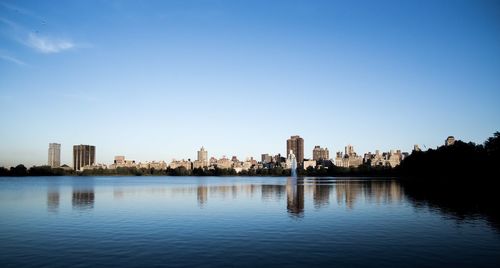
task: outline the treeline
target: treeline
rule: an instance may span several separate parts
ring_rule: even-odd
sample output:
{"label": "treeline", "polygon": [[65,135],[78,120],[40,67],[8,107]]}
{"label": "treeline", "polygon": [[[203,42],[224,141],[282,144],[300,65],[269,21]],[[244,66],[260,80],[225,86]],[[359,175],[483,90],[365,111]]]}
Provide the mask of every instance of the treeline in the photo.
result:
{"label": "treeline", "polygon": [[72,170],[68,170],[61,168],[53,168],[49,166],[34,166],[28,169],[24,165],[20,164],[15,167],[8,169],[4,167],[0,167],[0,176],[68,176],[75,175],[75,172]]}
{"label": "treeline", "polygon": [[487,177],[500,175],[500,132],[496,132],[493,137],[488,138],[483,144],[467,143],[460,141],[456,141],[453,145],[447,146],[442,146],[436,149],[430,149],[426,151],[415,151],[409,156],[395,169],[395,173],[402,177],[423,179],[442,180]]}
{"label": "treeline", "polygon": [[[280,167],[276,167],[269,169],[255,169],[243,170],[238,173],[235,169],[207,168],[196,168],[190,171],[184,167],[180,167],[173,169],[170,168],[159,170],[153,168],[119,167],[115,169],[90,169],[79,172],[71,170],[59,168],[52,168],[49,166],[35,166],[28,169],[24,165],[20,165],[7,169],[0,166],[0,176],[291,176],[291,170]],[[332,166],[328,168],[322,167],[316,169],[311,167],[306,169],[297,168],[297,176],[314,176],[318,177],[331,176],[396,176],[394,170],[389,167],[372,167],[368,165],[363,165],[356,168],[347,168]]]}
{"label": "treeline", "polygon": [[169,168],[158,170],[153,168],[149,169],[145,168],[125,167],[121,167],[114,169],[98,169],[86,170],[77,174],[83,176],[290,176],[290,170],[285,169],[278,167],[271,169],[256,169],[244,170],[238,173],[235,169],[219,168],[197,168],[190,170],[183,167],[178,167],[174,169]]}

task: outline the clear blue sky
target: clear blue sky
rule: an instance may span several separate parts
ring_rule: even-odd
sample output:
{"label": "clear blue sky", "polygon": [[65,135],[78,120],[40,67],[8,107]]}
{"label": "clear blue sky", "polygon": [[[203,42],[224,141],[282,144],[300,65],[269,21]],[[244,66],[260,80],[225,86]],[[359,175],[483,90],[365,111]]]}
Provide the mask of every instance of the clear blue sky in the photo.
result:
{"label": "clear blue sky", "polygon": [[449,134],[466,141],[482,142],[500,127],[500,1],[184,1],[0,1],[0,166],[46,164],[48,142],[62,143],[62,162],[71,164],[73,143],[97,145],[97,162],[110,163],[117,154],[139,161],[195,158],[197,149],[204,144],[211,156],[260,157],[261,153],[285,153],[286,139],[291,135],[301,135],[305,140],[306,157],[311,157],[314,145],[327,146],[332,154],[351,143],[358,152],[395,149],[411,150],[414,143],[431,147],[439,146]]}

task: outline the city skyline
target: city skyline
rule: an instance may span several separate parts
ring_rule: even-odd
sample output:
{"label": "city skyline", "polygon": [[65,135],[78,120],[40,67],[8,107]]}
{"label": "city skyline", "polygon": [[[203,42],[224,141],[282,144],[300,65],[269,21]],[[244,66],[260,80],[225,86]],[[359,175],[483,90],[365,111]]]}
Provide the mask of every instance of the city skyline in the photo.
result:
{"label": "city skyline", "polygon": [[[315,168],[317,164],[324,165],[324,160],[328,161],[332,164],[341,167],[357,167],[363,163],[372,165],[383,166],[389,165],[392,167],[399,165],[403,158],[411,153],[403,152],[399,149],[392,149],[386,152],[377,149],[373,152],[369,151],[357,155],[353,145],[349,144],[344,147],[344,152],[337,150],[335,158],[330,158],[328,148],[323,148],[319,145],[315,145],[312,150],[311,157],[305,157],[304,152],[304,139],[298,135],[292,135],[286,142],[286,157],[280,153],[267,153],[261,154],[261,161],[256,160],[253,156],[248,156],[241,158],[233,154],[230,161],[227,155],[218,156],[210,155],[203,145],[197,152],[197,157],[193,159],[189,157],[172,158],[170,163],[164,159],[156,160],[137,161],[134,159],[127,158],[123,155],[115,155],[112,164],[108,165],[109,162],[105,161],[100,162],[96,161],[96,146],[92,145],[73,145],[73,164],[72,166],[74,170],[82,171],[84,167],[88,169],[109,168],[114,169],[118,167],[143,167],[161,169],[172,168],[184,166],[188,169],[205,168],[216,166],[222,166],[225,168],[241,168],[240,164],[244,162],[253,163],[248,166],[243,167],[245,170],[257,164],[265,166],[270,163],[281,165],[285,168],[290,168],[290,163],[284,160],[283,161],[279,158],[288,159],[290,153],[297,151],[298,155],[297,160],[298,165],[304,169],[308,166]],[[61,163],[60,154],[61,144],[55,143],[49,143],[49,149],[48,166],[53,168],[62,167],[69,164]],[[444,142],[444,146],[449,146],[454,144],[456,140],[454,136],[448,136]],[[415,144],[412,151],[420,151],[419,145]]]}
{"label": "city skyline", "polygon": [[241,158],[273,152],[285,155],[282,139],[296,133],[305,138],[305,158],[312,158],[311,150],[316,144],[329,148],[331,156],[348,144],[353,144],[358,152],[400,150],[410,152],[416,143],[424,150],[442,145],[444,136],[453,135],[458,139],[480,143],[497,130],[500,119],[499,93],[500,50],[498,4],[491,1],[425,1],[397,3],[386,1],[366,1],[362,3],[322,1],[183,2],[165,1],[131,2],[75,1],[44,5],[36,1],[4,1],[0,2],[0,112],[4,115],[0,135],[0,166],[14,166],[20,163],[30,166],[46,163],[48,142],[61,143],[61,163],[71,164],[71,146],[82,143],[95,145],[99,150],[96,162],[110,162],[118,153],[139,161],[181,158],[196,159],[196,152],[202,144],[215,156],[234,154]]}

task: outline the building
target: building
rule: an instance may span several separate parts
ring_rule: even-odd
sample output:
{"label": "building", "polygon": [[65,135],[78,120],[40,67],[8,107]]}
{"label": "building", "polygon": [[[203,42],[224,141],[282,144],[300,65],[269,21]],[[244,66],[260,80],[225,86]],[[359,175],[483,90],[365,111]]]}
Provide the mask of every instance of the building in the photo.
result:
{"label": "building", "polygon": [[261,157],[261,162],[265,164],[268,163],[272,163],[273,161],[273,157],[269,154],[262,154]]}
{"label": "building", "polygon": [[164,161],[148,161],[143,163],[141,162],[136,165],[135,166],[139,168],[153,169],[156,170],[166,170],[168,166],[166,162]]}
{"label": "building", "polygon": [[404,155],[408,155],[408,153],[402,153],[401,150],[391,150],[390,152],[386,152],[381,154],[379,150],[378,151],[377,149],[375,154],[370,154],[372,153],[365,154],[365,158],[364,161],[367,165],[369,163],[372,167],[379,166],[391,167],[393,168],[399,165],[403,159]]}
{"label": "building", "polygon": [[448,137],[445,141],[445,146],[449,146],[454,145],[455,141],[455,140],[454,136],[448,136]]}
{"label": "building", "polygon": [[198,165],[201,167],[207,167],[208,165],[208,152],[204,149],[203,145],[200,150],[197,153],[197,157]]}
{"label": "building", "polygon": [[315,146],[313,150],[313,160],[319,161],[322,160],[328,160],[329,158],[329,153],[328,148],[322,148],[319,146]]}
{"label": "building", "polygon": [[360,166],[363,162],[363,157],[357,155],[352,145],[346,145],[344,154],[341,152],[337,152],[337,155],[335,159],[335,165],[341,167],[347,167],[345,168],[352,167],[356,167]]}
{"label": "building", "polygon": [[306,169],[309,167],[312,167],[313,169],[316,168],[316,160],[304,160],[304,164],[303,168]]}
{"label": "building", "polygon": [[291,136],[287,141],[287,152],[286,150],[287,156],[287,158],[291,151],[293,151],[295,155],[298,166],[302,166],[304,158],[304,139],[297,135],[294,136]]}
{"label": "building", "polygon": [[82,171],[89,170],[104,169],[108,169],[107,165],[100,163],[96,164],[94,164],[81,166],[79,170]]}
{"label": "building", "polygon": [[283,163],[285,163],[286,159],[286,158],[281,156],[281,154],[278,154],[273,157],[273,161],[279,166]]}
{"label": "building", "polygon": [[55,143],[49,143],[48,156],[48,165],[54,168],[60,167],[60,152],[61,144]]}
{"label": "building", "polygon": [[175,169],[178,168],[183,167],[187,170],[192,170],[193,164],[192,166],[192,162],[188,159],[187,161],[185,160],[184,159],[179,161],[174,159],[169,165],[170,170],[171,169]]}
{"label": "building", "polygon": [[87,166],[93,166],[95,163],[95,159],[96,151],[95,146],[89,145],[74,145],[73,148],[73,169],[79,171],[82,167]]}
{"label": "building", "polygon": [[217,168],[224,169],[231,169],[233,166],[233,161],[229,159],[224,156],[222,158],[217,160],[216,164]]}
{"label": "building", "polygon": [[125,156],[116,156],[115,155],[113,164],[108,167],[111,169],[115,169],[119,167],[126,167],[130,168],[133,167],[137,167],[135,160],[129,160],[125,159]]}

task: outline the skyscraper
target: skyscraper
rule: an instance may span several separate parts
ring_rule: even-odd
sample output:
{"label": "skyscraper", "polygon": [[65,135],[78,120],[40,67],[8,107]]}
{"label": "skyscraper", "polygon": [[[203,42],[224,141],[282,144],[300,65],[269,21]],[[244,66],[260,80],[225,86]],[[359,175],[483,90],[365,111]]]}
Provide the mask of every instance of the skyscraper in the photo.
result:
{"label": "skyscraper", "polygon": [[199,163],[200,163],[202,167],[204,167],[208,166],[208,152],[204,149],[203,145],[200,150],[197,153],[197,159]]}
{"label": "skyscraper", "polygon": [[296,157],[297,162],[299,166],[302,166],[304,158],[304,139],[297,135],[294,136],[291,136],[287,141],[287,158],[290,153],[290,150],[292,150]]}
{"label": "skyscraper", "polygon": [[61,145],[57,143],[49,143],[48,156],[48,165],[52,167],[53,168],[60,167],[60,149]]}
{"label": "skyscraper", "polygon": [[73,148],[73,166],[74,170],[79,170],[83,167],[89,165],[94,165],[95,163],[95,146],[89,145],[74,145]]}

